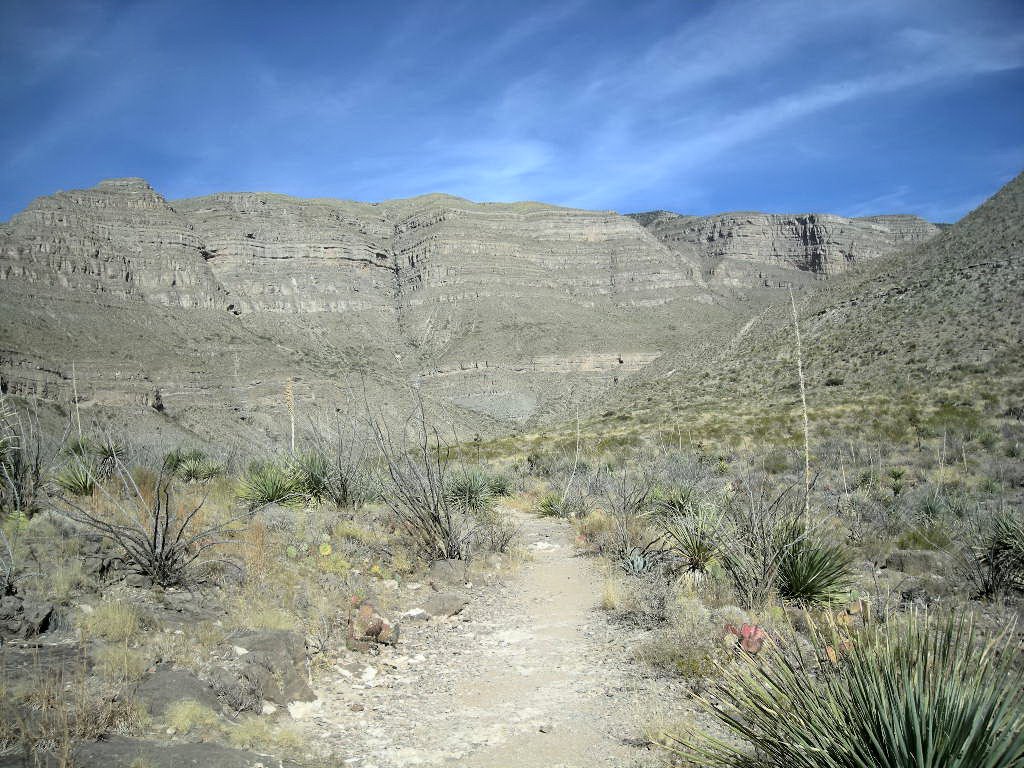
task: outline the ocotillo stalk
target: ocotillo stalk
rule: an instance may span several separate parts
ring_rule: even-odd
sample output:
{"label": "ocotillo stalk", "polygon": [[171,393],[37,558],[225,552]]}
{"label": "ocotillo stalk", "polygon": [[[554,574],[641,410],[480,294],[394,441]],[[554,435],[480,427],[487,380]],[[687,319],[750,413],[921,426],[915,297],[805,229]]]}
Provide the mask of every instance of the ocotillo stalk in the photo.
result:
{"label": "ocotillo stalk", "polygon": [[805,522],[808,530],[810,526],[810,474],[809,451],[809,425],[802,355],[802,342],[795,299],[791,285],[789,289],[795,331],[799,382],[802,408],[804,442],[805,476]]}
{"label": "ocotillo stalk", "polygon": [[290,417],[290,443],[291,453],[295,454],[295,405],[293,381],[290,377],[286,383],[284,392],[287,406]]}

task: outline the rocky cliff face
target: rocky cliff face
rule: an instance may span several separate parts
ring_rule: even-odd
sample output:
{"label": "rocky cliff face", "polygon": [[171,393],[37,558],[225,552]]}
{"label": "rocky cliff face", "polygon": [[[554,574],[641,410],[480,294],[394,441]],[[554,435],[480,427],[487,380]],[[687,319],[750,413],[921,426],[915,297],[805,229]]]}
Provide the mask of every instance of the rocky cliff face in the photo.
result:
{"label": "rocky cliff face", "polygon": [[101,300],[139,300],[162,305],[182,307],[210,307],[218,304],[219,287],[205,260],[208,254],[190,224],[142,179],[117,179],[102,182],[93,189],[62,192],[37,200],[0,229],[0,275],[5,280],[24,285],[30,291],[45,294],[60,294],[66,291],[90,294]]}
{"label": "rocky cliff face", "polygon": [[712,284],[740,287],[773,287],[792,281],[841,273],[856,263],[870,261],[924,241],[938,234],[939,228],[914,216],[881,216],[853,219],[827,214],[785,215],[741,212],[702,217],[686,216],[661,211],[632,216],[681,257],[700,262],[704,277]]}
{"label": "rocky cliff face", "polygon": [[780,280],[838,272],[850,262],[879,257],[928,234],[930,225],[904,216],[851,221],[837,217],[737,214],[701,219],[664,214],[630,217],[529,203],[479,204],[441,194],[374,204],[334,200],[306,200],[271,194],[225,194],[168,202],[140,179],[121,179],[40,199],[0,228],[0,375],[7,391],[66,402],[75,388],[86,407],[159,409],[179,426],[196,431],[245,433],[247,441],[270,441],[280,434],[283,384],[291,378],[300,401],[311,407],[355,411],[365,407],[366,392],[385,410],[409,404],[399,393],[411,383],[460,427],[490,432],[562,408],[650,362],[669,346],[730,332],[747,312],[720,291],[729,284],[748,285],[752,273],[776,269]]}

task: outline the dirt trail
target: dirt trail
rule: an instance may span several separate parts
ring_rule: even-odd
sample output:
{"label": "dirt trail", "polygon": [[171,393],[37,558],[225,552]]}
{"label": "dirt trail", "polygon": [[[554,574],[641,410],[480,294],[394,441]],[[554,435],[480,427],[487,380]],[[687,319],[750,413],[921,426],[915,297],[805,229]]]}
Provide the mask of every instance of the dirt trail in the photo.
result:
{"label": "dirt trail", "polygon": [[565,523],[518,514],[530,559],[502,583],[468,589],[471,602],[463,615],[446,620],[403,624],[404,637],[399,646],[361,664],[339,667],[339,675],[317,691],[323,703],[304,720],[312,740],[348,757],[345,764],[366,768],[396,768],[400,766],[464,766],[470,768],[576,768],[648,766],[658,764],[657,756],[634,744],[642,711],[660,696],[670,696],[663,681],[651,677],[629,655],[635,636],[611,627],[597,609],[605,578],[593,561],[576,556]]}

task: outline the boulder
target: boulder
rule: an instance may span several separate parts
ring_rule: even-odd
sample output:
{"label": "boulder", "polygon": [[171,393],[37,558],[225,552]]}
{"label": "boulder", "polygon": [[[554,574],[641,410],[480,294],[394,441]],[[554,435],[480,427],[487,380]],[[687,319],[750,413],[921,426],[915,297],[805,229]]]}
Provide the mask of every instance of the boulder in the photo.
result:
{"label": "boulder", "polygon": [[9,595],[0,598],[0,634],[26,639],[42,634],[48,630],[54,613],[54,607],[51,603],[30,598],[25,598],[15,595]]}
{"label": "boulder", "polygon": [[285,707],[292,701],[311,701],[316,698],[309,685],[306,645],[304,637],[297,632],[289,630],[246,630],[233,633],[226,640],[237,649],[239,677],[260,693],[263,699]]}
{"label": "boulder", "polygon": [[354,605],[349,615],[346,639],[346,645],[350,650],[367,651],[375,645],[392,645],[397,642],[399,635],[399,626],[391,622],[380,613],[373,602],[367,600],[363,600]]}
{"label": "boulder", "polygon": [[447,618],[461,613],[470,601],[465,595],[455,592],[437,592],[429,595],[420,608],[431,618]]}
{"label": "boulder", "polygon": [[159,717],[163,715],[170,705],[182,700],[193,700],[216,711],[220,709],[220,703],[213,687],[200,679],[188,670],[174,667],[169,664],[158,664],[154,672],[140,682],[134,689],[134,697],[146,706],[150,714]]}
{"label": "boulder", "polygon": [[461,585],[467,582],[467,563],[461,560],[451,559],[446,559],[432,562],[426,574],[426,581],[436,588],[442,586]]}

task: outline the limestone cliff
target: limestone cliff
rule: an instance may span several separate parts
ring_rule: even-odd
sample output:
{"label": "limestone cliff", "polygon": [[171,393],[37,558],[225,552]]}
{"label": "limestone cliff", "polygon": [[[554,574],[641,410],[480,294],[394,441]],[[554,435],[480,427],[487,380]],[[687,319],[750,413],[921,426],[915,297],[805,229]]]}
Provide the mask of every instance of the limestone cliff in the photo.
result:
{"label": "limestone cliff", "polygon": [[700,262],[703,276],[712,284],[739,287],[771,287],[785,282],[841,273],[852,265],[880,258],[929,239],[941,232],[938,227],[914,216],[879,216],[851,219],[829,214],[807,214],[789,215],[737,212],[703,217],[687,216],[659,211],[632,216],[681,257]]}
{"label": "limestone cliff", "polygon": [[706,219],[660,214],[631,217],[531,203],[480,204],[442,194],[373,204],[329,199],[308,200],[267,193],[229,193],[169,202],[139,179],[122,179],[39,199],[0,228],[0,379],[8,392],[66,403],[76,388],[83,408],[143,410],[194,432],[243,435],[246,443],[271,442],[280,436],[283,385],[289,378],[304,409],[354,412],[372,404],[395,413],[409,404],[402,393],[412,384],[458,428],[489,432],[560,411],[642,367],[673,345],[723,337],[753,311],[722,288],[746,284],[757,271],[775,270],[781,281],[835,273],[852,261],[879,257],[929,234],[931,226],[906,216],[851,220],[819,215],[789,217],[735,213]]}

